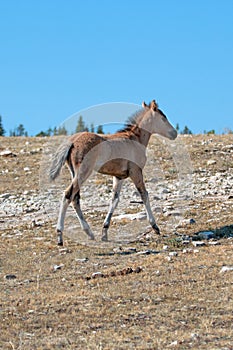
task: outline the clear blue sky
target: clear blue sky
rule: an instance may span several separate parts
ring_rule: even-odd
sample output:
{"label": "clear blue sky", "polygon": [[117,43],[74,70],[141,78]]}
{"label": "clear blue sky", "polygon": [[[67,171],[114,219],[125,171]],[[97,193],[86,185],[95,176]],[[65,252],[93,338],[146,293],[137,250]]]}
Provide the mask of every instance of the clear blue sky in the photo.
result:
{"label": "clear blue sky", "polygon": [[[111,102],[127,102],[139,104],[144,100],[148,101],[155,98],[173,124],[187,125],[193,132],[197,133],[212,129],[222,132],[225,126],[233,129],[233,0],[120,0],[116,1],[96,0],[0,0],[0,114],[3,120],[3,125],[7,132],[22,123],[30,135],[58,125],[71,115],[92,105]],[[102,121],[94,120],[97,125]]]}

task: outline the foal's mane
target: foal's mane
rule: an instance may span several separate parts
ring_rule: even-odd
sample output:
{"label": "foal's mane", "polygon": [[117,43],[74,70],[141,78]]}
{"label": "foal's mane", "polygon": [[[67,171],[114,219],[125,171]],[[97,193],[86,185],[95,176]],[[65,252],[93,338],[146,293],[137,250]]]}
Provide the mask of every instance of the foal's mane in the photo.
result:
{"label": "foal's mane", "polygon": [[132,130],[133,127],[139,124],[141,120],[142,120],[144,116],[147,111],[145,108],[141,108],[143,109],[140,109],[134,113],[127,119],[123,128],[117,131],[118,132],[126,132]]}

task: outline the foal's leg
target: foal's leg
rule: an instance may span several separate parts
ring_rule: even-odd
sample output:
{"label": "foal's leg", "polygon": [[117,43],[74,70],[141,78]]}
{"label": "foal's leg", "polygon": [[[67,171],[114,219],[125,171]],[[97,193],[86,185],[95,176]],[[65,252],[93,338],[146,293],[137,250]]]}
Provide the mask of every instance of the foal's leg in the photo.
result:
{"label": "foal's leg", "polygon": [[71,198],[72,184],[65,192],[62,198],[62,201],[61,201],[59,213],[57,225],[57,239],[58,245],[63,245],[63,238],[62,234],[64,229],[64,222],[67,209],[71,201],[70,196]]}
{"label": "foal's leg", "polygon": [[149,198],[147,190],[146,190],[143,178],[142,171],[139,167],[135,166],[130,172],[129,176],[131,178],[140,194],[143,202],[144,203],[147,215],[147,218],[155,233],[160,234],[160,231],[157,225],[150,206]]}
{"label": "foal's leg", "polygon": [[118,205],[120,192],[122,185],[123,180],[118,179],[120,178],[114,177],[113,178],[113,193],[112,200],[110,205],[109,210],[105,219],[102,231],[102,241],[107,241],[108,239],[107,235],[108,229],[110,225],[111,218],[115,209],[116,209],[117,205]]}
{"label": "foal's leg", "polygon": [[93,240],[94,239],[94,235],[91,230],[90,227],[85,219],[81,210],[80,203],[80,192],[78,191],[75,195],[74,199],[72,201],[73,208],[75,209],[77,216],[79,220],[80,224],[82,228],[86,233],[89,237],[89,238]]}

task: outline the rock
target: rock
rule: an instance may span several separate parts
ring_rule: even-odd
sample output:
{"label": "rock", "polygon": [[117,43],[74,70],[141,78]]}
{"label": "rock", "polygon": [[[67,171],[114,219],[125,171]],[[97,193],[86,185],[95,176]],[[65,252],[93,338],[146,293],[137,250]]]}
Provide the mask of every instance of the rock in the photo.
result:
{"label": "rock", "polygon": [[93,273],[91,277],[93,278],[104,277],[104,274],[101,272],[96,272],[94,273]]}
{"label": "rock", "polygon": [[12,274],[8,274],[4,276],[6,278],[4,279],[11,280],[18,278],[15,276],[17,275]]}
{"label": "rock", "polygon": [[15,155],[12,151],[8,150],[5,150],[0,152],[0,156],[7,157],[11,156],[12,157],[16,157],[16,153]]}
{"label": "rock", "polygon": [[207,161],[207,165],[213,165],[217,163],[216,160],[213,160],[211,159]]}
{"label": "rock", "polygon": [[178,256],[178,253],[175,251],[171,252],[169,252],[169,256]]}
{"label": "rock", "polygon": [[9,193],[4,193],[0,195],[0,199],[6,200],[7,199],[12,195]]}
{"label": "rock", "polygon": [[190,240],[182,240],[182,244],[184,245],[188,245],[190,242]]}
{"label": "rock", "polygon": [[192,244],[196,247],[205,246],[205,242],[201,241],[192,241]]}
{"label": "rock", "polygon": [[198,235],[201,239],[205,239],[207,240],[214,237],[214,232],[210,231],[201,231],[203,232],[199,232]]}
{"label": "rock", "polygon": [[87,262],[88,260],[88,258],[76,258],[75,261],[81,263]]}
{"label": "rock", "polygon": [[209,241],[208,244],[213,246],[220,245],[222,244],[218,241]]}
{"label": "rock", "polygon": [[233,271],[233,266],[223,266],[221,270],[220,269],[220,273],[225,273],[226,272]]}
{"label": "rock", "polygon": [[155,254],[159,254],[160,252],[155,250],[149,249],[148,250],[140,251],[135,254],[138,255],[146,255]]}
{"label": "rock", "polygon": [[61,269],[64,265],[65,264],[61,264],[59,265],[54,265],[53,267],[53,271],[56,272],[56,271]]}

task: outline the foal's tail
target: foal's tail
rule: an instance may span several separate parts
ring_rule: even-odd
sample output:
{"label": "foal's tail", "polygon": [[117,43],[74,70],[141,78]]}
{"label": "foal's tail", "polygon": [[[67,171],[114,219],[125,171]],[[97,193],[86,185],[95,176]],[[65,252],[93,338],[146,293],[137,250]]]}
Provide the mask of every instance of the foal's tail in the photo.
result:
{"label": "foal's tail", "polygon": [[73,146],[73,143],[70,141],[66,141],[66,142],[60,145],[53,157],[49,172],[49,177],[51,181],[55,180],[59,175],[62,167],[65,163],[69,156],[70,151]]}

